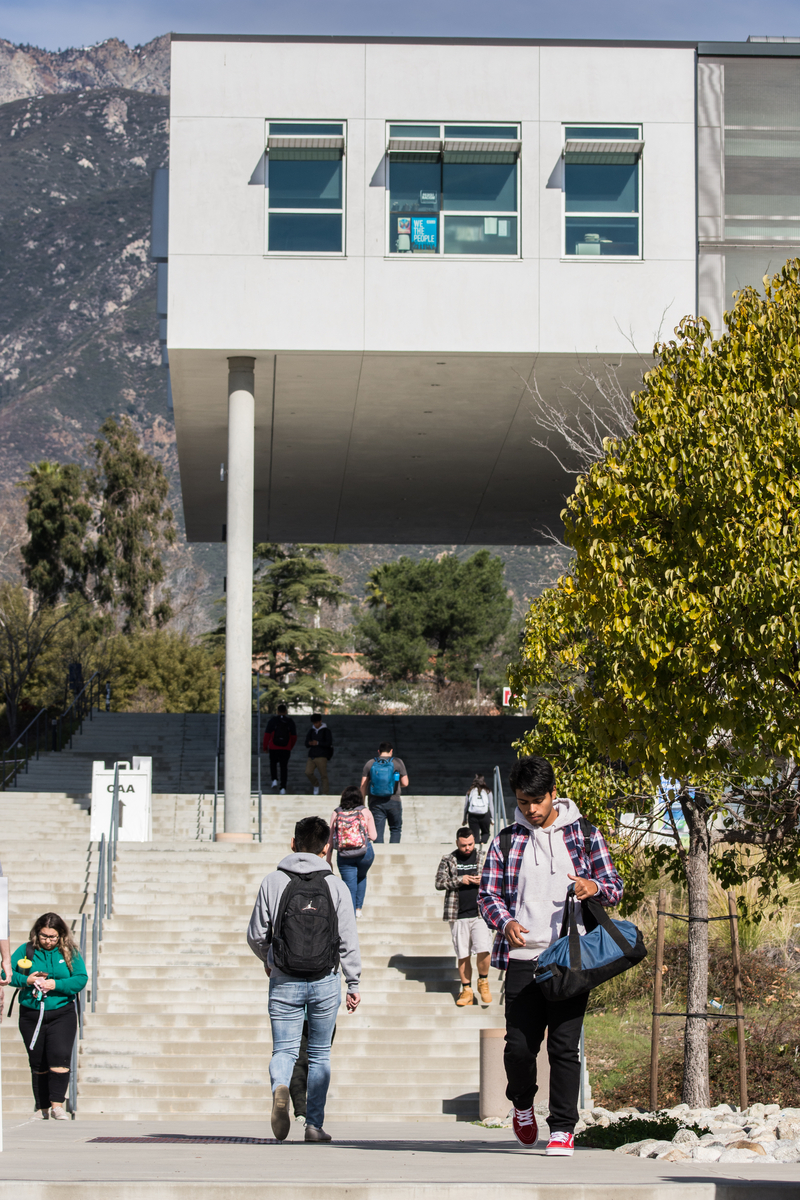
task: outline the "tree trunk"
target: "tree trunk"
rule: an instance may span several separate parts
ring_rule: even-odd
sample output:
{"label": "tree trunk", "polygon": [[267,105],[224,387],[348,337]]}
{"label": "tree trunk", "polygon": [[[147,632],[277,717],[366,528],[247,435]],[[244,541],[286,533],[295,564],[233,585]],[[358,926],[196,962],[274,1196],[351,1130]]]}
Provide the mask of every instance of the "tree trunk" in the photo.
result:
{"label": "tree trunk", "polygon": [[[708,887],[710,836],[705,813],[698,805],[698,800],[682,800],[682,806],[689,831],[689,844],[685,866],[689,906],[688,943],[687,1013],[705,1014],[707,1010],[708,988]],[[684,1057],[683,1102],[694,1108],[708,1107],[710,1103],[707,1023],[704,1017],[687,1017],[685,1029]]]}

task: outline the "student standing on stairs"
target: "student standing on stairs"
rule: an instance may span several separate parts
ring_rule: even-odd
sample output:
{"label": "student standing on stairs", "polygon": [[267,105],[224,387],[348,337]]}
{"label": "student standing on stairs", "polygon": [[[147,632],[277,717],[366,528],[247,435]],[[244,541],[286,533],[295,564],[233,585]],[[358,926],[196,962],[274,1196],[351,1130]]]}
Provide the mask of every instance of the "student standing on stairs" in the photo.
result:
{"label": "student standing on stairs", "polygon": [[474,835],[469,827],[462,827],[456,833],[456,850],[443,857],[437,870],[435,881],[435,889],[445,891],[443,919],[449,922],[462,988],[456,1001],[457,1007],[472,1006],[475,996],[471,988],[472,974],[471,954],[475,953],[478,972],[477,986],[480,999],[486,1005],[492,1000],[488,979],[493,935],[478,912],[478,894],[483,856],[476,848]]}
{"label": "student standing on stairs", "polygon": [[366,891],[367,874],[375,858],[372,842],[378,837],[372,813],[364,805],[360,788],[352,785],[344,789],[339,805],[332,814],[330,823],[331,837],[326,860],[331,863],[333,850],[337,850],[337,865],[342,878],[351,893],[356,917],[360,919]]}
{"label": "student standing on stairs", "polygon": [[520,759],[510,771],[510,783],[517,799],[514,824],[494,837],[487,854],[477,902],[482,916],[496,931],[491,964],[506,972],[505,989],[506,1031],[504,1061],[508,1084],[506,1094],[514,1107],[512,1123],[517,1140],[523,1147],[535,1147],[539,1133],[533,1107],[537,1087],[536,1058],[546,1030],[550,1071],[550,1136],[547,1155],[572,1156],[580,1081],[579,1040],[589,993],[563,1001],[546,1001],[533,977],[539,954],[559,938],[567,892],[573,882],[578,900],[596,896],[599,902],[611,907],[620,901],[624,889],[602,834],[585,820],[571,799],[558,798],[552,765],[538,755]]}
{"label": "student standing on stairs", "polygon": [[[311,719],[312,725],[306,736],[305,744],[308,749],[308,756],[305,772],[313,789],[313,794],[317,796],[321,792],[326,796],[329,792],[329,784],[327,770],[327,765],[333,754],[332,734],[319,713],[313,713]],[[319,786],[316,782],[317,772],[319,776]]]}
{"label": "student standing on stairs", "polygon": [[274,1136],[283,1142],[291,1128],[289,1086],[300,1049],[304,1019],[308,1022],[308,1097],[305,1142],[331,1142],[322,1125],[330,1075],[330,1048],[341,998],[341,971],[347,983],[346,1008],[351,1014],[360,1004],[359,985],[361,965],[356,922],[351,896],[345,884],[333,875],[325,860],[329,849],[330,828],[321,817],[308,817],[297,822],[290,854],[263,880],[246,935],[252,951],[263,961],[270,980],[268,1008],[272,1031],[273,1051],[269,1069],[273,1095],[271,1123]]}
{"label": "student standing on stairs", "polygon": [[64,920],[55,913],[46,913],[38,918],[30,932],[28,943],[18,947],[12,956],[11,984],[19,989],[19,1028],[28,1053],[35,1104],[35,1118],[69,1120],[64,1104],[68,1086],[72,1051],[77,1028],[77,1016],[74,999],[88,982],[86,968]]}
{"label": "student standing on stairs", "polygon": [[482,845],[490,839],[490,829],[495,820],[494,811],[493,794],[487,787],[484,774],[477,773],[474,778],[470,789],[465,796],[465,805],[462,821],[468,825],[474,835],[475,841]]}
{"label": "student standing on stairs", "polygon": [[390,831],[390,844],[397,844],[401,841],[402,818],[401,788],[410,785],[404,762],[393,756],[393,747],[389,742],[382,742],[379,747],[379,756],[366,761],[363,769],[361,783],[361,794],[368,799],[369,808],[374,817],[377,833],[376,843],[383,844],[385,828],[388,820]]}
{"label": "student standing on stairs", "polygon": [[297,740],[297,733],[294,721],[289,717],[286,704],[277,705],[277,714],[268,721],[263,739],[263,750],[269,753],[272,791],[277,790],[280,776],[280,795],[286,794],[289,757]]}

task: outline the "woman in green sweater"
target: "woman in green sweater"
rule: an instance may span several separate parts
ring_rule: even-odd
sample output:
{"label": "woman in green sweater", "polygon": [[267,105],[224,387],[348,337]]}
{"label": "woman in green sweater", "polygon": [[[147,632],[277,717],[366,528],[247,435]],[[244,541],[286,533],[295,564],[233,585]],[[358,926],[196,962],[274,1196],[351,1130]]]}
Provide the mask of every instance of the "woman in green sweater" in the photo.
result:
{"label": "woman in green sweater", "polygon": [[71,1057],[77,1026],[76,998],[86,985],[88,979],[85,965],[62,918],[53,912],[41,915],[31,929],[28,943],[18,947],[12,956],[11,984],[19,989],[19,1027],[28,1053],[37,1119],[69,1119],[64,1103],[68,1085]]}

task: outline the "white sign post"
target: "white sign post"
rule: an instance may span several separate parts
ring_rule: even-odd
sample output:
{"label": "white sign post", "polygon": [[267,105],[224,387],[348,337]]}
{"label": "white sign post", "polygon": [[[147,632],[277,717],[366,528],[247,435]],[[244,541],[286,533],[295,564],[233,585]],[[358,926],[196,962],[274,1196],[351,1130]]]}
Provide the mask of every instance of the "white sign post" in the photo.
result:
{"label": "white sign post", "polygon": [[[132,767],[129,762],[119,762],[119,818],[118,841],[152,841],[152,758],[134,758]],[[114,788],[114,768],[107,769],[104,762],[94,761],[93,765],[90,839],[98,842],[104,833],[108,841],[111,818]]]}

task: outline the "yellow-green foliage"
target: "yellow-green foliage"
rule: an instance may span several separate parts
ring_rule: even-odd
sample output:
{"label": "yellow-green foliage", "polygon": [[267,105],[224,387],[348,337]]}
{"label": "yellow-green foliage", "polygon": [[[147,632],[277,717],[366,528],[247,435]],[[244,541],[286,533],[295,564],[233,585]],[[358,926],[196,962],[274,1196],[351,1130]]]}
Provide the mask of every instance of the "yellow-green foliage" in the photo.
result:
{"label": "yellow-green foliage", "polygon": [[186,634],[156,631],[139,636],[120,636],[114,640],[111,649],[112,708],[116,711],[126,711],[144,696],[149,702],[145,705],[152,710],[176,713],[217,711],[219,695],[219,652],[214,653],[205,646],[194,645]]}

